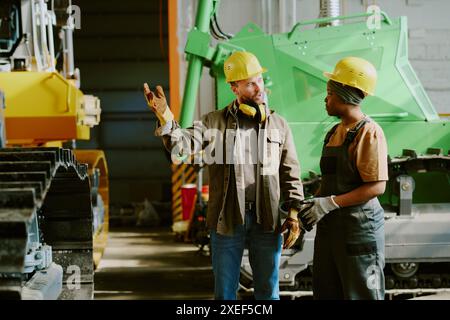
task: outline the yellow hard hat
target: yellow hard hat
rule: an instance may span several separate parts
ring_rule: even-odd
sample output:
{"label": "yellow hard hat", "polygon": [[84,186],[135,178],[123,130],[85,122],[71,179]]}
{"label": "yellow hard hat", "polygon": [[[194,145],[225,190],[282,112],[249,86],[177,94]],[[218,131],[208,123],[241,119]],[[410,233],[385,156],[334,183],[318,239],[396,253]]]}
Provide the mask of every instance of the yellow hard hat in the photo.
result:
{"label": "yellow hard hat", "polygon": [[255,55],[249,52],[241,51],[236,51],[230,55],[227,59],[224,64],[224,71],[226,79],[226,82],[230,82],[242,80],[250,78],[267,71],[268,69],[262,68],[258,60]]}
{"label": "yellow hard hat", "polygon": [[375,67],[368,61],[364,59],[356,57],[347,57],[340,60],[336,65],[333,73],[323,72],[324,76],[334,81],[353,87],[357,88],[364,92],[365,95],[374,95],[377,79],[377,72]]}

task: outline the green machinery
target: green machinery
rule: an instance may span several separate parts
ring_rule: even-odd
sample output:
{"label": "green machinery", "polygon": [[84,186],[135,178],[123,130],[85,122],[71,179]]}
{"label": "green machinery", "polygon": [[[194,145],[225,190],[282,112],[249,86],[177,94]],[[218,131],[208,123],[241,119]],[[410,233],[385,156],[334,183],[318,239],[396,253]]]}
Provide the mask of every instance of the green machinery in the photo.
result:
{"label": "green machinery", "polygon": [[[219,2],[214,0],[199,0],[196,27],[190,31],[185,51],[188,55],[189,66],[181,113],[181,124],[184,128],[192,123],[197,90],[203,65],[209,67],[211,75],[216,79],[216,108],[224,108],[234,97],[224,79],[223,63],[227,56],[236,50],[245,50],[254,53],[268,72],[264,74],[266,87],[270,90],[269,101],[270,107],[287,119],[293,133],[299,158],[306,193],[312,193],[320,178],[319,160],[324,135],[338,120],[328,116],[325,110],[326,79],[321,72],[333,70],[335,63],[344,56],[357,56],[367,59],[376,66],[379,78],[375,96],[369,97],[363,102],[363,111],[382,126],[388,142],[390,161],[389,167],[390,179],[387,189],[381,200],[386,212],[386,288],[406,290],[417,288],[450,286],[450,275],[445,267],[450,260],[450,163],[450,122],[440,118],[408,60],[407,17],[391,19],[382,11],[380,29],[369,29],[364,19],[376,13],[364,13],[347,16],[311,20],[297,23],[290,32],[270,35],[263,32],[257,25],[250,23],[233,36],[220,33],[224,40],[219,42],[215,48],[210,46],[211,36],[217,34],[216,12]],[[283,251],[280,272],[280,286],[286,290],[300,292],[310,290],[315,228],[296,244],[296,248]],[[241,278],[244,286],[251,286],[252,274],[247,258],[243,259]],[[327,23],[333,20],[340,20],[346,23],[338,26],[307,29],[303,26]]]}

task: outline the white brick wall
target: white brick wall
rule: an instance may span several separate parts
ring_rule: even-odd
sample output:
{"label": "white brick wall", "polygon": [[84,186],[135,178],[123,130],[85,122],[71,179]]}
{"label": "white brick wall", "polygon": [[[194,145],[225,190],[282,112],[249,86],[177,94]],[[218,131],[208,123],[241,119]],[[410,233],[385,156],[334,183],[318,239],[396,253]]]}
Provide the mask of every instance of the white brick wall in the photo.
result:
{"label": "white brick wall", "polygon": [[[450,21],[447,21],[447,28],[443,25],[438,29],[432,29],[427,27],[414,29],[410,27],[409,44],[409,54],[410,60],[420,79],[430,97],[438,112],[443,113],[450,113]],[[450,2],[444,2],[449,5],[447,6],[450,11]]]}

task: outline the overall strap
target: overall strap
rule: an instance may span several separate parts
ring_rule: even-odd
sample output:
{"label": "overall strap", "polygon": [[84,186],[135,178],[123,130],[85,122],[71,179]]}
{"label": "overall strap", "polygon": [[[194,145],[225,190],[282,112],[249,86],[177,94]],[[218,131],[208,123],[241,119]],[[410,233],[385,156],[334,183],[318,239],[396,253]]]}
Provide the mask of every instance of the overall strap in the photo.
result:
{"label": "overall strap", "polygon": [[349,145],[353,142],[359,131],[366,123],[370,122],[371,121],[367,118],[364,118],[352,129],[348,131],[344,142],[344,145]]}
{"label": "overall strap", "polygon": [[332,135],[333,135],[337,128],[339,124],[336,124],[326,135],[324,141],[324,145],[325,147],[328,143]]}

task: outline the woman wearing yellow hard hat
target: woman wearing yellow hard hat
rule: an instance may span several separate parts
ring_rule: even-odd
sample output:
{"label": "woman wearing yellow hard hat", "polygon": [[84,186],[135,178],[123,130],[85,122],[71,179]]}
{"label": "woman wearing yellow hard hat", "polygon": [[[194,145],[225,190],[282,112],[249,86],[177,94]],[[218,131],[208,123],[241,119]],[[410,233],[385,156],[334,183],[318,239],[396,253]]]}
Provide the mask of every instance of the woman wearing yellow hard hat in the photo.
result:
{"label": "woman wearing yellow hard hat", "polygon": [[315,299],[384,299],[384,212],[376,196],[384,193],[388,178],[387,159],[387,146],[383,131],[380,126],[362,112],[360,105],[365,97],[374,94],[377,80],[376,68],[369,62],[359,57],[347,57],[337,63],[333,72],[324,74],[328,79],[325,103],[328,115],[340,118],[340,123],[334,126],[325,137],[320,165],[322,176],[321,186],[318,197],[311,200],[311,207],[302,217],[306,224],[318,226],[315,240],[313,266],[313,293]]}

